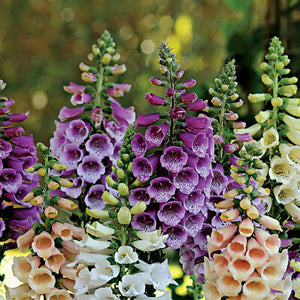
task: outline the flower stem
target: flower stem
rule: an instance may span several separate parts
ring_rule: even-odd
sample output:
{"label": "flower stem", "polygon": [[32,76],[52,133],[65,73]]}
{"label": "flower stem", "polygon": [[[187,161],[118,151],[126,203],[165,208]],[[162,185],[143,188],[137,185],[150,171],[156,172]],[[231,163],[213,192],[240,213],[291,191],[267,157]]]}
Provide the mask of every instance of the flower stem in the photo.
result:
{"label": "flower stem", "polygon": [[104,70],[102,64],[103,63],[100,63],[98,77],[99,75],[99,78],[96,83],[96,91],[95,106],[102,107],[103,105],[102,101],[100,94],[102,90],[102,86],[104,77]]}

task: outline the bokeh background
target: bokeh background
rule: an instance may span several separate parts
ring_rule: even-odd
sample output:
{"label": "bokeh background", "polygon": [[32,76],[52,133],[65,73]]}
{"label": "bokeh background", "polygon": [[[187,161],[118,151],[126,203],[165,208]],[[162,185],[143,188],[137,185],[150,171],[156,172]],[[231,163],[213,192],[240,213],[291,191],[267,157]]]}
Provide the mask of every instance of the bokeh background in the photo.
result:
{"label": "bokeh background", "polygon": [[[148,79],[157,73],[157,62],[158,46],[162,40],[167,41],[174,50],[181,65],[186,72],[186,78],[194,77],[198,82],[196,91],[202,99],[208,98],[207,90],[227,60],[234,57],[237,61],[241,96],[245,100],[248,93],[261,91],[259,64],[262,60],[268,43],[273,34],[279,36],[292,60],[291,68],[294,75],[299,75],[300,67],[300,1],[296,0],[140,0],[9,0],[0,0],[0,77],[8,83],[5,93],[16,100],[15,112],[30,111],[30,118],[24,123],[27,133],[33,132],[36,141],[41,141],[48,144],[54,130],[54,122],[61,107],[65,105],[70,107],[70,96],[62,90],[71,81],[80,83],[80,74],[78,66],[81,61],[88,63],[87,57],[92,45],[106,28],[111,32],[121,55],[121,62],[126,64],[127,72],[119,78],[119,82],[132,84],[131,92],[126,95],[125,106],[134,105],[139,114],[149,108],[144,100],[145,93],[152,90]],[[258,108],[247,104],[242,112],[244,118],[251,117]]]}

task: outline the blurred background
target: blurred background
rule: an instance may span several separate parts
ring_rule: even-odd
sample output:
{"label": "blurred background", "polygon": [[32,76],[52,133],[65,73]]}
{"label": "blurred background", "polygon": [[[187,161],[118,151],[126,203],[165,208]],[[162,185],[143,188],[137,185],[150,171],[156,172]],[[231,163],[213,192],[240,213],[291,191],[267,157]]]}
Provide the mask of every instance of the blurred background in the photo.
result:
{"label": "blurred background", "polygon": [[[14,112],[30,112],[30,117],[24,124],[27,134],[33,133],[36,141],[42,141],[48,145],[54,130],[54,122],[62,105],[71,107],[69,95],[62,90],[71,81],[81,84],[78,66],[81,61],[88,63],[87,57],[92,45],[106,28],[111,32],[121,56],[120,63],[125,63],[128,71],[118,78],[119,82],[132,84],[131,92],[126,94],[123,101],[125,106],[135,105],[137,113],[142,113],[149,108],[143,96],[152,89],[149,83],[149,77],[157,75],[157,57],[159,44],[164,39],[173,48],[182,67],[186,72],[184,79],[195,78],[198,82],[196,91],[202,99],[210,98],[207,91],[225,63],[230,58],[235,58],[238,65],[238,80],[240,84],[240,94],[245,101],[248,93],[262,91],[259,67],[270,39],[274,35],[280,36],[292,61],[291,68],[294,75],[299,76],[300,66],[300,39],[298,38],[300,26],[300,0],[159,0],[116,0],[112,1],[96,0],[0,0],[0,78],[8,83],[5,94],[15,99]],[[243,110],[243,118],[251,117],[260,107],[250,106],[247,102]]]}

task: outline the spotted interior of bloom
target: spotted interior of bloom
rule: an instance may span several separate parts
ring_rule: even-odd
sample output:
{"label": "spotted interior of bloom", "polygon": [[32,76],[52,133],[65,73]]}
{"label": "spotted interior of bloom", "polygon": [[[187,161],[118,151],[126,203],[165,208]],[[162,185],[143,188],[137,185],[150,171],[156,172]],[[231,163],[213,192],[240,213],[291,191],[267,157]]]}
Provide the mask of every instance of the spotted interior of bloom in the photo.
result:
{"label": "spotted interior of bloom", "polygon": [[139,201],[144,202],[147,204],[151,203],[150,202],[150,198],[149,194],[145,188],[139,188],[130,191],[130,194],[128,199],[131,206],[133,206]]}
{"label": "spotted interior of bloom", "polygon": [[292,162],[297,165],[300,165],[300,147],[294,147],[289,151],[288,156],[291,162]]}
{"label": "spotted interior of bloom", "polygon": [[187,155],[181,148],[174,146],[170,146],[164,150],[164,153],[161,158],[161,165],[164,167],[169,171],[173,173],[178,173],[183,167],[186,164],[188,156]]}
{"label": "spotted interior of bloom", "polygon": [[185,211],[181,204],[181,202],[175,201],[171,201],[171,202],[161,205],[158,213],[158,217],[160,221],[166,223],[164,224],[169,225],[173,226],[179,223],[185,214]]}
{"label": "spotted interior of bloom", "polygon": [[189,218],[188,216],[184,222],[184,226],[185,230],[189,233],[190,236],[195,236],[201,228],[203,224],[204,220],[204,219],[203,215],[198,214],[196,215],[190,215]]}
{"label": "spotted interior of bloom", "polygon": [[191,213],[195,214],[199,213],[204,204],[205,197],[203,193],[201,191],[197,190],[195,190],[195,191],[187,195],[187,197],[184,202],[184,207]]}
{"label": "spotted interior of bloom", "polygon": [[198,177],[196,173],[193,169],[188,167],[189,168],[184,168],[179,172],[175,178],[175,185],[182,193],[189,194],[194,188],[197,185],[198,181]]}
{"label": "spotted interior of bloom", "polygon": [[149,186],[147,190],[150,196],[160,203],[168,201],[175,192],[175,187],[171,181],[167,178],[161,178],[161,177],[155,179],[151,181],[151,185]]}
{"label": "spotted interior of bloom", "polygon": [[187,238],[187,234],[184,229],[183,226],[179,225],[178,225],[174,227],[168,227],[164,230],[163,234],[168,234],[168,237],[166,241],[167,245],[173,249],[177,249],[181,247],[184,242],[185,242]]}
{"label": "spotted interior of bloom", "polygon": [[199,134],[195,137],[192,147],[193,152],[199,156],[200,157],[205,157],[209,144],[208,138],[207,138],[206,134],[201,134],[203,133]]}
{"label": "spotted interior of bloom", "polygon": [[156,229],[156,221],[152,216],[152,215],[147,213],[143,213],[134,216],[134,220],[132,221],[132,225],[134,229],[136,229],[148,232]]}
{"label": "spotted interior of bloom", "polygon": [[216,169],[213,170],[212,188],[212,192],[217,193],[215,194],[220,195],[224,190],[227,184],[228,180],[226,176],[224,176],[220,170]]}

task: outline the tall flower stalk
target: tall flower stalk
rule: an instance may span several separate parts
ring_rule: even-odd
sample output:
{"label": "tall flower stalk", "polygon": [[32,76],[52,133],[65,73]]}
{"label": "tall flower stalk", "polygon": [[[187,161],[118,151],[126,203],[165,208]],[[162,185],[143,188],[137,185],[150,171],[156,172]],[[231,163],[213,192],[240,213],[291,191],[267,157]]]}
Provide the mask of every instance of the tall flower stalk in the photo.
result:
{"label": "tall flower stalk", "polygon": [[58,157],[69,169],[62,174],[73,176],[70,180],[74,183],[72,187],[62,189],[67,196],[78,199],[79,210],[71,218],[79,225],[85,224],[90,219],[85,213],[85,209],[103,209],[105,204],[101,197],[105,188],[105,177],[111,173],[111,167],[116,164],[127,126],[135,121],[134,107],[123,108],[115,98],[120,98],[132,87],[127,84],[119,84],[108,81],[111,76],[123,74],[126,70],[125,65],[118,65],[117,61],[121,58],[115,49],[115,44],[109,33],[106,30],[92,47],[92,52],[88,56],[92,66],[81,63],[79,67],[82,72],[81,79],[88,85],[79,85],[71,82],[69,86],[64,87],[65,91],[72,94],[71,101],[75,108],[63,107],[58,115],[61,122],[56,122],[56,130],[50,142],[52,154]]}
{"label": "tall flower stalk", "polygon": [[41,222],[34,223],[31,229],[24,234],[18,237],[17,242],[18,249],[22,252],[32,251],[28,256],[14,257],[12,269],[14,274],[23,284],[15,288],[6,288],[6,295],[7,299],[17,299],[22,296],[27,299],[45,299],[49,300],[60,299],[72,299],[74,282],[76,275],[76,270],[68,266],[78,252],[73,239],[82,239],[84,233],[83,229],[78,228],[71,224],[60,221],[61,214],[66,211],[71,211],[77,208],[77,205],[71,200],[56,195],[58,189],[62,187],[67,187],[72,185],[72,181],[50,174],[55,170],[61,170],[66,169],[66,166],[58,161],[58,159],[52,156],[49,149],[44,145],[40,143],[37,146],[43,155],[44,163],[37,163],[25,170],[30,174],[35,173],[40,176],[41,185],[35,188],[24,197],[23,201],[32,205],[42,207]]}

